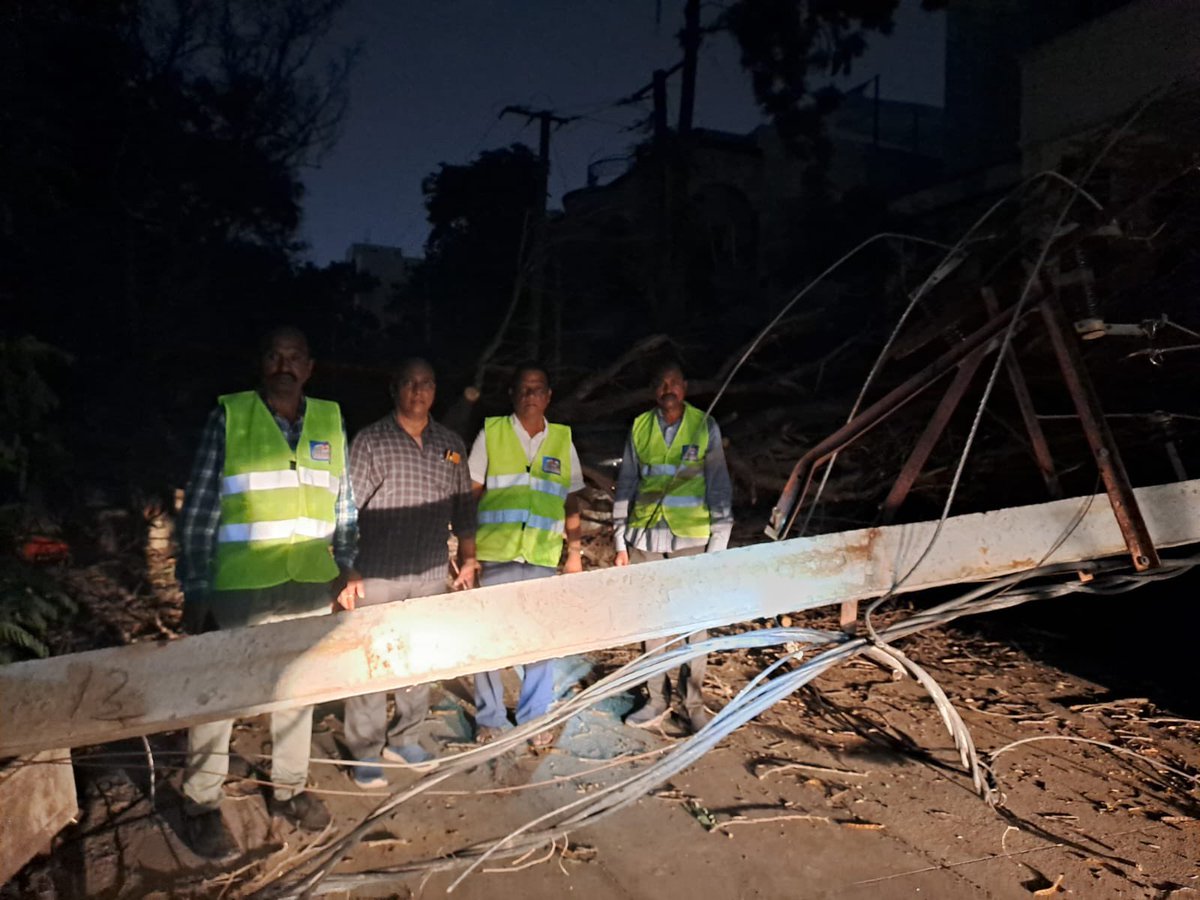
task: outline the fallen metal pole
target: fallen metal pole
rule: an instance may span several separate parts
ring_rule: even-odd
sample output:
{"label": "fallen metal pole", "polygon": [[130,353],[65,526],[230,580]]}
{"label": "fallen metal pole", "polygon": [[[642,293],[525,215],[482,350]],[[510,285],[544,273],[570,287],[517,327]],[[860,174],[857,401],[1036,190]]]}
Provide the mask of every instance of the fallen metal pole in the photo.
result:
{"label": "fallen metal pole", "polygon": [[[637,642],[886,594],[913,566],[932,538],[937,523],[923,522],[821,535],[639,565],[516,583],[365,608],[354,612],[198,635],[168,642],[148,642],[0,666],[0,756],[96,743],[347,697]],[[1106,505],[1073,499],[949,518],[923,561],[899,589],[905,592],[1021,572],[1042,563],[1075,562],[1122,554],[1126,543]],[[1163,547],[1200,542],[1200,479],[1137,490],[1154,542]],[[1044,560],[1046,549],[1061,541],[1056,551]]]}
{"label": "fallen metal pole", "polygon": [[1046,300],[1039,306],[1050,337],[1053,349],[1104,483],[1113,512],[1124,538],[1135,568],[1139,571],[1157,567],[1160,563],[1155,544],[1150,535],[1121,458],[1119,450],[1092,385],[1072,331],[1057,300]]}

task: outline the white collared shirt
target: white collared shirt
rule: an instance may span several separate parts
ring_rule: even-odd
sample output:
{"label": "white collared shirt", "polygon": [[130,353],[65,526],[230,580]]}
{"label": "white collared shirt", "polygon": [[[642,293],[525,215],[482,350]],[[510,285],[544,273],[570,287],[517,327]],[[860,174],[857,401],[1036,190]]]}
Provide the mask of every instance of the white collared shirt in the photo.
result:
{"label": "white collared shirt", "polygon": [[[482,485],[486,483],[488,460],[485,432],[482,428],[472,444],[468,460],[470,478],[474,483]],[[524,451],[528,464],[533,462],[548,433],[547,422],[543,419],[543,427],[534,435],[529,434],[513,413],[509,418],[517,438]],[[577,451],[572,440],[570,448],[570,478],[569,491],[574,492],[584,488],[584,479]]]}

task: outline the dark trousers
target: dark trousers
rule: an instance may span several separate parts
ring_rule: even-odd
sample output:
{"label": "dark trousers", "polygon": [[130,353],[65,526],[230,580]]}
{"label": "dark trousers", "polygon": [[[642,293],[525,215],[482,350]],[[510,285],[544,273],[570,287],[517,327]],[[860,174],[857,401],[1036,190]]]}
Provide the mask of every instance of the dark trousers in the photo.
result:
{"label": "dark trousers", "polygon": [[[385,745],[401,745],[409,732],[423,721],[428,714],[430,697],[430,684],[403,687],[394,692],[396,715],[389,723],[387,716],[387,691],[347,698],[344,709],[344,732],[348,749],[357,760],[378,759]],[[364,597],[359,600],[359,605],[367,606],[445,593],[448,589],[445,576],[438,578],[364,579]]]}
{"label": "dark trousers", "polygon": [[[664,709],[669,706],[671,688],[680,696],[683,707],[687,711],[703,707],[702,689],[706,670],[706,656],[701,655],[680,666],[648,681],[649,705],[657,709]],[[636,564],[678,557],[699,555],[706,551],[704,547],[695,547],[668,553],[659,553],[639,550],[634,548],[628,549],[630,564]],[[645,653],[656,649],[668,643],[672,638],[652,638],[644,642]],[[687,638],[686,643],[701,642],[707,639],[708,631],[702,630]]]}

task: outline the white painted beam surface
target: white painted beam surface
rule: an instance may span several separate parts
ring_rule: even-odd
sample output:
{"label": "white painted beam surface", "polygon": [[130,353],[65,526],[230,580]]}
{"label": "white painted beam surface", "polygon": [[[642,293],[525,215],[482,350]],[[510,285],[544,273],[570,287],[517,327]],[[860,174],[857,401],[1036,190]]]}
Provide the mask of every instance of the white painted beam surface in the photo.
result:
{"label": "white painted beam surface", "polygon": [[[836,533],[740,548],[719,553],[518,583],[365,608],[354,612],[200,635],[162,643],[149,642],[0,667],[0,757],[52,747],[76,746],[183,727],[203,721],[248,715],[636,642],[647,638],[879,596],[913,565],[935,530],[932,522]],[[1085,498],[948,518],[933,550],[901,590],[908,592],[959,582],[975,582],[1036,566],[1084,507]],[[1200,542],[1200,480],[1137,490],[1151,535],[1160,547]],[[1122,554],[1125,547],[1105,496],[1100,494],[1049,562],[1074,562]]]}

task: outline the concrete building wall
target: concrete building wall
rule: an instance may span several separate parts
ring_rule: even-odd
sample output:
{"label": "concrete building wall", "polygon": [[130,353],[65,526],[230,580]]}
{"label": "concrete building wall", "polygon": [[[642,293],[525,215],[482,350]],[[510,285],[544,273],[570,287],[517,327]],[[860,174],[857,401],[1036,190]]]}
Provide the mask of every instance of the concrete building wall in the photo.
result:
{"label": "concrete building wall", "polygon": [[969,0],[950,4],[947,10],[946,56],[945,72],[946,156],[949,170],[965,173],[1017,158],[1021,116],[1021,56],[1029,49],[1128,2],[1124,0]]}
{"label": "concrete building wall", "polygon": [[407,283],[413,266],[419,261],[404,256],[401,248],[363,243],[354,243],[348,250],[347,259],[358,273],[368,275],[376,279],[378,283],[368,291],[361,292],[356,298],[360,305],[385,323],[397,318],[391,304],[397,291]]}
{"label": "concrete building wall", "polygon": [[1021,145],[1025,172],[1034,172],[1055,167],[1068,143],[1125,115],[1144,97],[1181,79],[1196,81],[1200,75],[1200,5],[1194,0],[1140,0],[1085,24],[1027,53],[1021,60]]}

